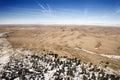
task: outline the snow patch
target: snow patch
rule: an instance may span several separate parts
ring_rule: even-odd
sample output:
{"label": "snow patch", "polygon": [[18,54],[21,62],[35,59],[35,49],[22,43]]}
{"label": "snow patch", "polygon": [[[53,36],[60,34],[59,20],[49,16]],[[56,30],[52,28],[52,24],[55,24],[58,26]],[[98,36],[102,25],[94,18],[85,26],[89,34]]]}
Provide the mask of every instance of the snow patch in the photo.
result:
{"label": "snow patch", "polygon": [[109,58],[114,59],[120,59],[120,55],[112,55],[102,54],[98,54],[94,52],[87,50],[83,48],[75,48],[76,50],[80,50],[90,54],[94,54],[98,55]]}
{"label": "snow patch", "polygon": [[97,54],[93,52],[85,49],[83,48],[75,48],[75,49],[83,51],[90,54]]}
{"label": "snow patch", "polygon": [[2,70],[4,66],[8,63],[10,58],[9,59],[9,55],[4,55],[4,56],[0,58],[0,72]]}
{"label": "snow patch", "polygon": [[120,55],[111,55],[103,54],[99,54],[102,56],[107,57],[113,59],[120,59]]}

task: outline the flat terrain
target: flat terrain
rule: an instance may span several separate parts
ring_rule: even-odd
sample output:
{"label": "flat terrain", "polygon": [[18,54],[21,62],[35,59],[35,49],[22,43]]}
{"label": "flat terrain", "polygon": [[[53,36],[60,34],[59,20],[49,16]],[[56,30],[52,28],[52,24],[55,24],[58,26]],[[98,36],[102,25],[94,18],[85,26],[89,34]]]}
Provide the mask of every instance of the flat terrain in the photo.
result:
{"label": "flat terrain", "polygon": [[[105,67],[107,66],[119,72],[120,72],[120,49],[120,28],[118,27],[114,27],[104,26],[106,27],[100,26],[84,26],[70,25],[72,26],[66,25],[38,25],[5,25],[4,26],[0,26],[0,33],[5,32],[11,32],[11,33],[7,39],[12,45],[14,48],[18,48],[31,49],[39,51],[46,51],[50,52],[51,51],[57,53],[61,56],[76,57],[81,59],[86,62],[90,62],[94,64],[99,65],[103,67]],[[109,55],[113,55],[112,57],[108,57]]]}

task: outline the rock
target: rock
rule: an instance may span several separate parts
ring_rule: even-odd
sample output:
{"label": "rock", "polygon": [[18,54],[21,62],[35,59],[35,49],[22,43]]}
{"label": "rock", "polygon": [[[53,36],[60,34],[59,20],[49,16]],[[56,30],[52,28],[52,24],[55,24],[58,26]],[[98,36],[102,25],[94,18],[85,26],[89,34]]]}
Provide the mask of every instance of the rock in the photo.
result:
{"label": "rock", "polygon": [[4,32],[6,33],[1,33],[0,36],[0,38],[5,38],[9,37],[9,33],[11,32]]}

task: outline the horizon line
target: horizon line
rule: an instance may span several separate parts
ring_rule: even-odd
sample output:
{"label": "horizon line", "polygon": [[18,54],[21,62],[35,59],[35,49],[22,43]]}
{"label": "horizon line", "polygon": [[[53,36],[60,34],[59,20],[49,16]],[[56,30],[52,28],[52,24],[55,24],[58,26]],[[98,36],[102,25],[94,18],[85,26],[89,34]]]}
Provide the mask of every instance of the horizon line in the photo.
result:
{"label": "horizon line", "polygon": [[0,26],[5,26],[9,25],[7,26],[18,25],[23,25],[27,26],[31,25],[42,26],[43,25],[44,26],[51,25],[55,25],[68,26],[99,26],[103,27],[101,26],[106,27],[106,26],[109,27],[120,27],[120,24],[115,24],[117,25],[111,24],[112,25],[108,24],[64,24],[58,23],[60,24],[56,23],[58,24],[53,23],[55,24],[48,24],[50,23],[46,24],[45,23],[39,24],[29,24],[25,23],[27,24],[0,24]]}

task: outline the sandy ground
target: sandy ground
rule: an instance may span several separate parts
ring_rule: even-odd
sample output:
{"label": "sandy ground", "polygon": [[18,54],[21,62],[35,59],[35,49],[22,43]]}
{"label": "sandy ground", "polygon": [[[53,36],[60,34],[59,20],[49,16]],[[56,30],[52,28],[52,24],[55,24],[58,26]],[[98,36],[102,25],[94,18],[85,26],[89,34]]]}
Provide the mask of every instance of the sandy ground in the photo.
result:
{"label": "sandy ground", "polygon": [[[19,48],[32,49],[40,51],[52,51],[57,53],[62,56],[76,57],[81,59],[87,62],[91,62],[94,64],[100,65],[104,67],[106,65],[116,70],[120,71],[120,62],[119,64],[120,59],[118,58],[115,59],[115,58],[105,56],[101,56],[101,54],[108,55],[116,56],[119,57],[120,55],[120,28],[116,27],[111,27],[107,26],[103,27],[97,26],[78,26],[74,25],[70,26],[66,25],[45,25],[47,26],[40,25],[42,26],[34,25],[26,25],[28,26],[22,25],[9,25],[5,26],[0,26],[0,32],[12,32],[7,39],[12,45],[15,48]],[[81,50],[77,50],[76,48],[82,49],[81,48],[91,52],[95,53],[97,54],[89,54],[85,51]],[[108,62],[110,64],[105,64]]]}

